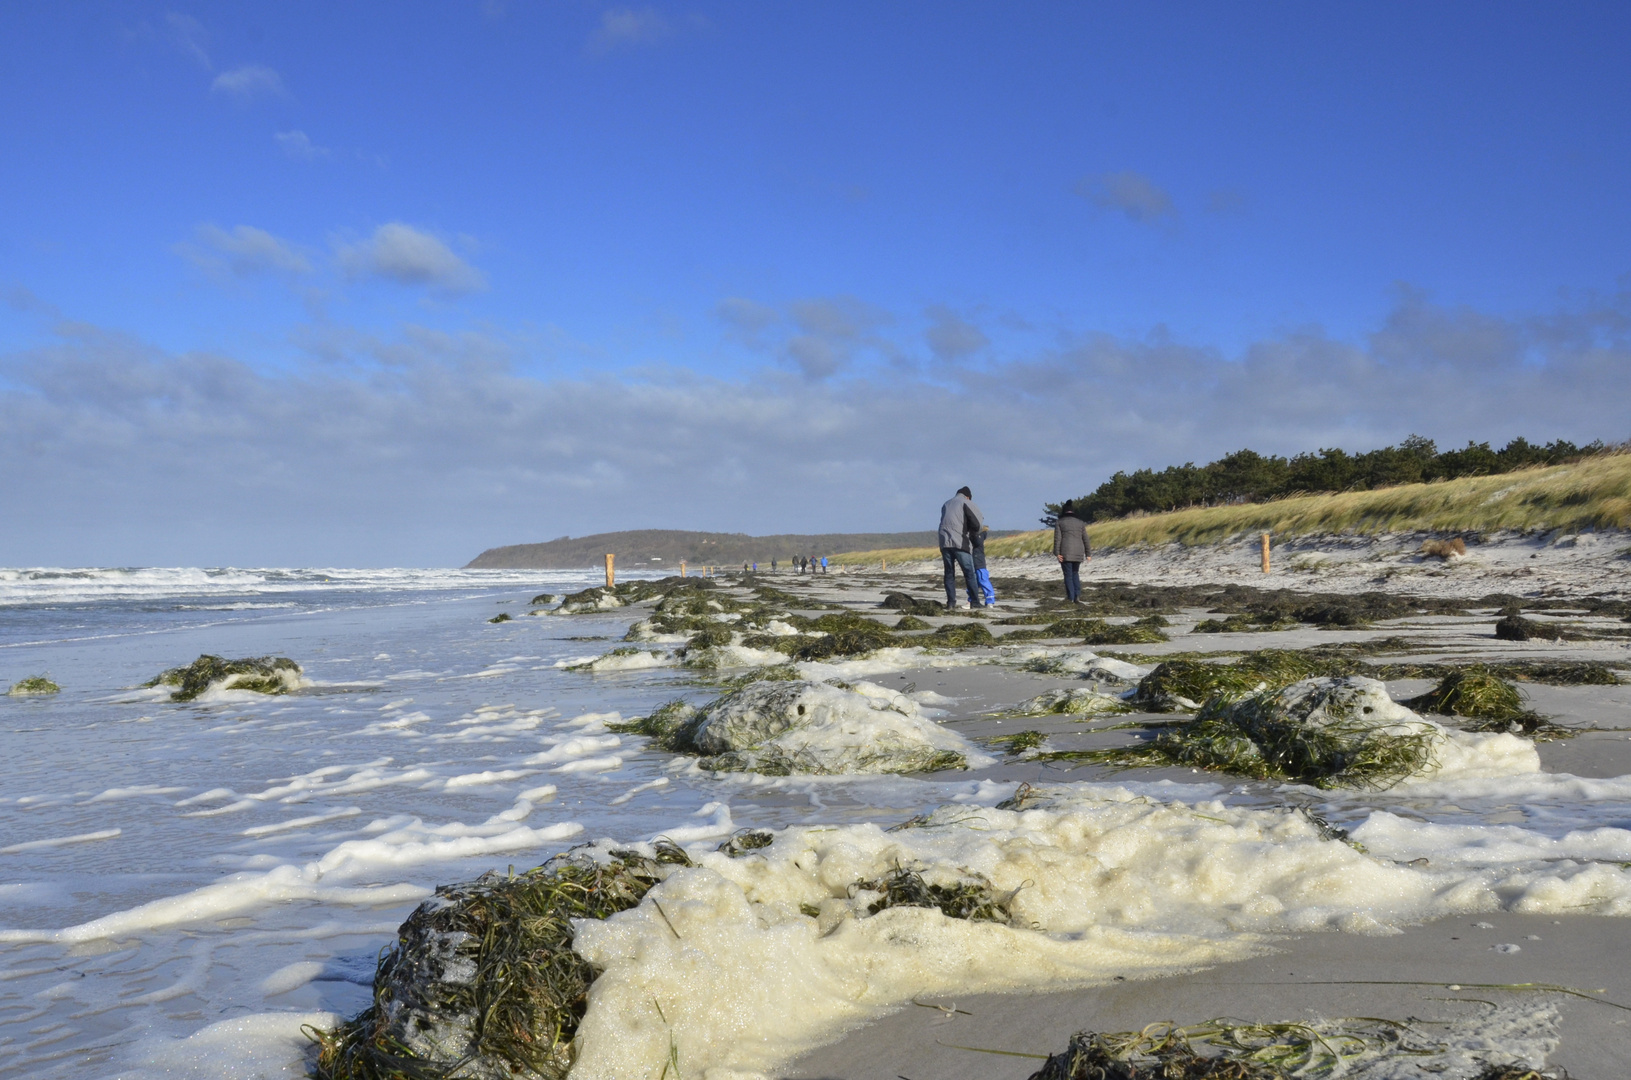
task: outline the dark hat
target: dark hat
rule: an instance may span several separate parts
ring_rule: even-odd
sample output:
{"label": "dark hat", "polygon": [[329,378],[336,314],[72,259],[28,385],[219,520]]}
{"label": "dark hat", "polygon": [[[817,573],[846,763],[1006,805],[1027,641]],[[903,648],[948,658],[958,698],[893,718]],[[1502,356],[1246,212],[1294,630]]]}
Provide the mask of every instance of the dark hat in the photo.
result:
{"label": "dark hat", "polygon": [[1067,514],[1074,514],[1074,507],[1073,500],[1068,500],[1061,505],[1060,512],[1061,516]]}
{"label": "dark hat", "polygon": [[966,486],[957,489],[957,494],[961,495],[968,498],[973,498],[970,489]]}

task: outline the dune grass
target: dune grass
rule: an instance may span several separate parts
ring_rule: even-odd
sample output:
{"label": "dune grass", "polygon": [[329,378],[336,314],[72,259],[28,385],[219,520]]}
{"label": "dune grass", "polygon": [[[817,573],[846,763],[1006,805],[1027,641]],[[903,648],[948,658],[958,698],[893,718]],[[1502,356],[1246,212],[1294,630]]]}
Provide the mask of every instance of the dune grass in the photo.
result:
{"label": "dune grass", "polygon": [[[1176,543],[1192,547],[1265,531],[1284,536],[1330,533],[1369,534],[1420,531],[1438,532],[1518,530],[1631,528],[1631,453],[1611,453],[1565,465],[1537,468],[1502,474],[1343,493],[1297,496],[1268,502],[1192,509],[1093,523],[1088,530],[1094,549],[1105,551],[1134,546]],[[987,557],[1003,558],[1051,553],[1052,530],[1038,530],[987,541]],[[931,548],[845,553],[834,558],[839,565],[877,565],[882,559],[892,564],[939,559],[938,550]]]}

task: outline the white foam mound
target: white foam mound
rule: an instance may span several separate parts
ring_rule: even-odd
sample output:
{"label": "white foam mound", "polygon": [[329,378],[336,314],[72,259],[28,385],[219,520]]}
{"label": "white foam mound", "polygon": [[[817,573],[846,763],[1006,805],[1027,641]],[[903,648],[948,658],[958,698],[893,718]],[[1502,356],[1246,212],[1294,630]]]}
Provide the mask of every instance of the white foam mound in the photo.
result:
{"label": "white foam mound", "polygon": [[659,650],[640,649],[633,647],[619,647],[606,654],[585,661],[565,662],[561,666],[573,671],[609,672],[641,670],[660,667],[674,666],[677,662],[673,654]]}
{"label": "white foam mound", "polygon": [[917,702],[898,692],[866,682],[844,687],[802,680],[753,683],[711,705],[689,741],[704,756],[703,767],[786,774],[896,773],[988,764],[996,759],[978,752],[972,743],[925,716]]}
{"label": "white foam mound", "polygon": [[[1560,910],[1581,900],[1572,878],[1589,877],[1596,901],[1586,909],[1610,914],[1631,906],[1631,874],[1614,867],[1552,864],[1524,875],[1488,868],[1434,870],[1372,857],[1322,835],[1308,819],[1295,812],[1156,802],[1123,789],[1084,786],[1049,792],[1032,810],[942,807],[917,827],[888,833],[874,825],[786,829],[772,844],[740,858],[693,849],[698,868],[677,870],[637,907],[604,921],[579,923],[573,948],[605,972],[592,984],[573,1080],[657,1075],[675,1053],[690,1075],[758,1077],[854,1023],[919,996],[1051,989],[1202,967],[1261,951],[1277,933],[1317,930],[1387,933],[1396,925],[1454,913],[1497,909]],[[892,907],[867,914],[877,892],[863,888],[899,868],[918,870],[929,884],[980,881],[1009,902],[1013,925],[950,918],[933,908]]]}

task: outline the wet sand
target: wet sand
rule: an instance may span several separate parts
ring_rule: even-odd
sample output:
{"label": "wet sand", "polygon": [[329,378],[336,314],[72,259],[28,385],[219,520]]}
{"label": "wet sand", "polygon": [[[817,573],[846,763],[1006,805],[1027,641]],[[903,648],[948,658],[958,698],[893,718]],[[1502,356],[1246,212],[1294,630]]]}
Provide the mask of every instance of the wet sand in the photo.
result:
{"label": "wet sand", "polygon": [[[1288,939],[1269,955],[1191,974],[1041,995],[989,995],[922,1003],[959,1010],[950,1017],[939,1008],[907,1007],[793,1063],[781,1075],[793,1080],[1023,1080],[1043,1064],[1039,1058],[1003,1056],[960,1047],[1042,1056],[1063,1050],[1070,1036],[1079,1030],[1126,1031],[1164,1020],[1191,1024],[1221,1016],[1268,1022],[1358,1016],[1399,1020],[1461,1017],[1488,1007],[1479,1002],[1528,1003],[1544,997],[1559,1006],[1561,1043],[1547,1061],[1578,1080],[1616,1080],[1631,1075],[1631,929],[1623,919],[1586,917],[1561,918],[1500,914],[1444,920],[1384,938],[1327,932]],[[1548,983],[1588,992],[1593,1000],[1562,994],[1473,984]],[[1520,946],[1515,954],[1494,951],[1503,943]]]}

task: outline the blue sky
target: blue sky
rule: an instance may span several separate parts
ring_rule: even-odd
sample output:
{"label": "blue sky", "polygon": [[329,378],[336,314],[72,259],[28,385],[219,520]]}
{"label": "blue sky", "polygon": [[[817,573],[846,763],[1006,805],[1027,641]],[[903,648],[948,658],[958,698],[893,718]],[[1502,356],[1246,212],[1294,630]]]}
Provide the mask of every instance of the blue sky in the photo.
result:
{"label": "blue sky", "polygon": [[1002,525],[1026,526],[1044,501],[1087,491],[1112,470],[1206,458],[1246,445],[1284,453],[1332,443],[1360,449],[1419,432],[1441,441],[1631,437],[1631,206],[1631,9],[1622,4],[615,4],[477,0],[431,4],[14,4],[0,17],[6,163],[0,180],[0,498],[35,511],[0,532],[0,564],[459,564],[485,546],[611,529],[661,526],[766,532],[927,527],[946,492],[966,481]]}

